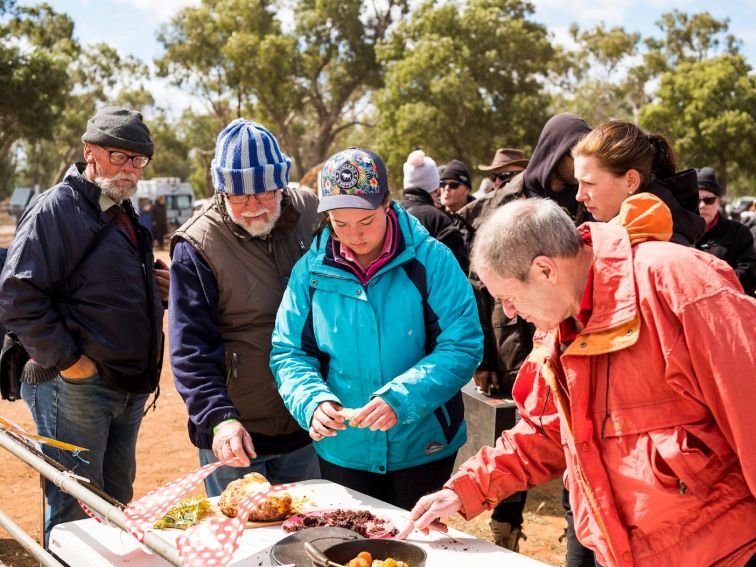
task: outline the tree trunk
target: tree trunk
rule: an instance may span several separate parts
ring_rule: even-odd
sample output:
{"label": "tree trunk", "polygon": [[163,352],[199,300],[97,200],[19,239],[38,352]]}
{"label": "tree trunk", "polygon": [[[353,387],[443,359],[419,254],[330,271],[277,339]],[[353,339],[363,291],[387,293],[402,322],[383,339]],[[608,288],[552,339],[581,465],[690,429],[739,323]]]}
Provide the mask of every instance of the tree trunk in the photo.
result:
{"label": "tree trunk", "polygon": [[55,175],[51,180],[50,186],[60,183],[63,179],[68,169],[75,159],[79,148],[78,147],[74,148],[70,148],[66,153],[63,160],[61,162],[57,171]]}
{"label": "tree trunk", "polygon": [[15,138],[11,136],[4,141],[0,147],[0,162],[5,161],[15,141]]}

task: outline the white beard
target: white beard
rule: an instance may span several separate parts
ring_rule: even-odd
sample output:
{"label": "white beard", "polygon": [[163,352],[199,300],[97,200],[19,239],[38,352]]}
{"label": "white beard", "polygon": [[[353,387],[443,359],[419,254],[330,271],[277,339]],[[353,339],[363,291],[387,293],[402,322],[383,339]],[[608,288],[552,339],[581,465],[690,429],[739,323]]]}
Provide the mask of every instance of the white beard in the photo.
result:
{"label": "white beard", "polygon": [[[254,212],[244,211],[241,216],[237,216],[225,200],[224,203],[226,210],[233,222],[248,233],[253,237],[265,237],[273,230],[281,214],[281,197],[282,193],[279,191],[275,200],[275,207],[272,211],[267,208],[261,208]],[[251,224],[248,219],[255,219]]]}
{"label": "white beard", "polygon": [[[93,183],[100,187],[102,192],[113,201],[118,204],[122,203],[125,199],[131,198],[136,192],[138,177],[134,174],[121,172],[111,177],[95,177]],[[127,181],[130,183],[124,184],[120,184],[115,181]]]}

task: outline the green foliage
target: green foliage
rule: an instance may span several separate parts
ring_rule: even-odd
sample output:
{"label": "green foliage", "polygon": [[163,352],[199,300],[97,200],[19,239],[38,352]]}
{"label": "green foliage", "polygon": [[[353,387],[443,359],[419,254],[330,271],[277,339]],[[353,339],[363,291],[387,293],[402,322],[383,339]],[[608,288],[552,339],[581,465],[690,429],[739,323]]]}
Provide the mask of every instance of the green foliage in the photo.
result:
{"label": "green foliage", "polygon": [[726,19],[720,21],[707,12],[690,15],[678,10],[674,10],[663,15],[656,23],[665,36],[661,39],[647,38],[645,41],[648,48],[646,64],[653,71],[657,73],[667,71],[682,63],[699,62],[714,55],[721,47],[725,53],[733,55],[738,53],[740,42],[731,34],[726,34],[730,22]]}
{"label": "green foliage", "polygon": [[531,4],[518,0],[469,0],[463,3],[437,2],[429,0],[417,8],[410,19],[403,20],[379,49],[379,61],[385,68],[385,87],[378,92],[375,101],[378,113],[377,139],[380,151],[389,163],[395,178],[399,178],[401,165],[411,150],[419,146],[440,163],[456,158],[470,165],[489,161],[496,147],[526,147],[534,143],[546,118],[548,98],[543,92],[542,81],[544,73],[554,54],[544,27],[527,19],[534,12]]}
{"label": "green foliage", "polygon": [[709,164],[716,169],[719,181],[726,187],[730,170],[736,165],[740,175],[756,176],[756,161],[752,158],[756,152],[756,79],[751,68],[740,55],[725,54],[700,61],[685,62],[663,75],[656,95],[657,101],[643,108],[640,116],[642,125],[651,129],[663,131],[670,136],[683,165],[699,167]]}
{"label": "green foliage", "polygon": [[181,130],[183,123],[177,124],[162,112],[148,121],[151,134],[155,148],[153,159],[143,173],[142,178],[147,179],[154,177],[177,177],[183,180],[189,179],[192,169],[188,155],[190,149]]}
{"label": "green foliage", "polygon": [[326,157],[336,136],[360,123],[359,110],[368,90],[380,84],[381,72],[375,61],[375,46],[383,37],[396,15],[406,9],[405,0],[388,0],[381,8],[364,6],[359,0],[301,0],[294,7],[295,29],[285,32],[276,14],[275,5],[265,0],[203,0],[200,6],[186,8],[161,29],[159,39],[165,48],[165,55],[157,61],[160,74],[188,87],[209,103],[212,115],[224,125],[237,115],[257,120],[270,128],[281,141],[285,150],[294,160],[295,176]]}
{"label": "green foliage", "polygon": [[585,119],[591,124],[597,124],[612,119],[633,120],[640,107],[649,101],[644,89],[648,77],[640,71],[644,68],[633,65],[633,61],[637,59],[641,37],[640,33],[628,33],[621,27],[606,28],[603,23],[588,30],[581,30],[576,23],[571,25],[570,32],[577,47],[574,51],[561,51],[559,55],[562,63],[555,67],[553,79],[559,90],[555,97],[554,109],[571,111]]}
{"label": "green foliage", "polygon": [[188,109],[183,114],[178,122],[180,126],[180,138],[188,149],[189,164],[191,172],[188,178],[198,197],[208,197],[212,195],[214,190],[210,173],[210,165],[214,155],[215,143],[217,135],[226,124],[220,121],[217,117],[206,114],[198,114]]}
{"label": "green foliage", "polygon": [[77,53],[78,47],[73,38],[73,21],[67,16],[56,13],[46,4],[36,7],[16,7],[13,2],[4,2],[0,7],[0,13],[7,13],[10,17],[0,24],[0,82],[3,86],[3,95],[0,99],[0,162],[8,157],[14,143],[19,139],[36,140],[49,138],[53,132],[65,103],[69,87],[67,70],[70,63]]}
{"label": "green foliage", "polygon": [[152,95],[139,83],[145,78],[142,62],[132,57],[122,57],[112,46],[102,43],[88,46],[79,52],[77,57],[67,67],[66,97],[48,136],[36,138],[25,138],[23,144],[27,158],[20,173],[29,183],[47,187],[60,181],[71,163],[80,159],[82,148],[81,137],[86,128],[87,120],[98,108],[107,104],[122,104],[139,110],[153,105]]}
{"label": "green foliage", "polygon": [[400,181],[400,167],[411,150],[420,146],[440,164],[457,157],[471,166],[489,161],[497,146],[532,148],[548,115],[569,109],[594,124],[613,118],[642,121],[644,126],[669,133],[685,165],[712,165],[730,189],[750,191],[755,178],[754,73],[739,54],[739,41],[728,32],[729,22],[706,13],[667,12],[657,23],[661,33],[656,39],[602,24],[584,30],[573,24],[570,31],[576,47],[570,50],[552,45],[545,27],[533,21],[533,4],[526,0],[422,0],[409,15],[409,0],[386,0],[377,4],[353,0],[206,0],[180,11],[158,34],[166,53],[156,62],[159,74],[204,100],[208,112],[186,111],[176,120],[157,107],[147,86],[148,72],[142,61],[122,55],[106,43],[81,48],[73,38],[74,21],[45,4],[20,7],[15,0],[0,0],[0,161],[4,187],[20,183],[47,186],[57,181],[81,152],[81,135],[92,112],[106,104],[123,104],[143,111],[156,143],[156,156],[143,176],[175,176],[191,180],[199,197],[213,194],[209,170],[217,133],[237,115],[256,120],[270,127],[294,162],[293,180],[336,151],[353,144],[376,149],[386,160],[395,181]]}

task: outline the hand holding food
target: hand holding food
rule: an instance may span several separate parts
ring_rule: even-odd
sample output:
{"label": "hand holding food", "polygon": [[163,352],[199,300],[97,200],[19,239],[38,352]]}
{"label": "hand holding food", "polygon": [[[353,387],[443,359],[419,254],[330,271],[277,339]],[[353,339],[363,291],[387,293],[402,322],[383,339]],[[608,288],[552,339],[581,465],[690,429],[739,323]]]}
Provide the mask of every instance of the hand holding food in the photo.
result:
{"label": "hand holding food", "polygon": [[338,404],[331,402],[323,402],[316,408],[311,421],[309,432],[312,439],[317,441],[325,437],[331,437],[336,435],[338,431],[346,429],[345,420],[341,413],[343,408]]}
{"label": "hand holding food", "polygon": [[374,397],[369,403],[359,410],[351,410],[356,412],[350,422],[350,426],[364,428],[368,428],[372,431],[387,431],[398,423],[398,418],[393,408],[380,397]]}
{"label": "hand holding food", "polygon": [[477,390],[485,395],[491,395],[492,392],[498,392],[500,387],[498,372],[495,370],[490,371],[482,370],[478,370],[473,375]]}

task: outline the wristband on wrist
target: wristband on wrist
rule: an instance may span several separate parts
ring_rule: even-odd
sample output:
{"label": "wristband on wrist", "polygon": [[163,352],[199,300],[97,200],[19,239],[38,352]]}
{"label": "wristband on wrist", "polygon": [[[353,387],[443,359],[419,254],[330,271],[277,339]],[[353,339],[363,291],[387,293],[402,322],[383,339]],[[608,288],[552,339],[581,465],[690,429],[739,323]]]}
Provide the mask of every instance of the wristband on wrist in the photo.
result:
{"label": "wristband on wrist", "polygon": [[228,422],[234,421],[238,422],[238,420],[234,418],[230,418],[220,422],[215,426],[214,426],[212,431],[214,435],[217,434],[218,431],[221,425]]}

